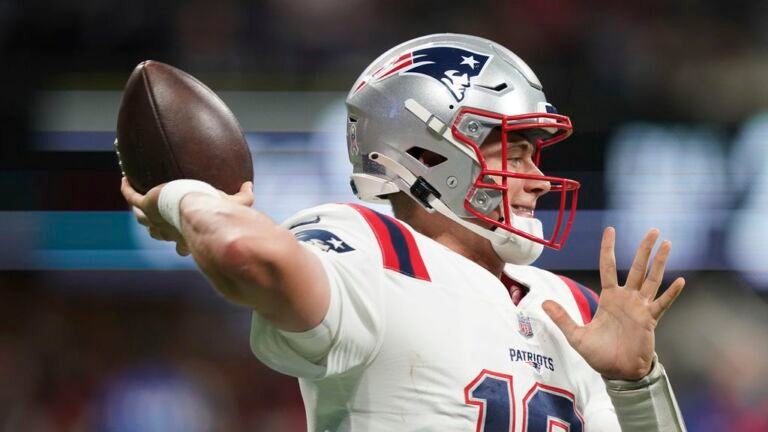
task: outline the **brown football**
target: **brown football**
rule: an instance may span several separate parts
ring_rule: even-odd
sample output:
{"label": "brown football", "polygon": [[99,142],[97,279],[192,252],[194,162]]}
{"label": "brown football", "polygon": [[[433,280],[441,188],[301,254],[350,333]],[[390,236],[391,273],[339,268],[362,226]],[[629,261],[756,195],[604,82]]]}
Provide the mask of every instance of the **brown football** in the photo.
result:
{"label": "brown football", "polygon": [[204,181],[225,192],[232,194],[238,191],[243,182],[252,180],[253,174],[251,155],[238,121],[221,99],[205,85],[191,75],[164,63],[148,60],[139,64],[130,75],[124,91],[118,116],[116,148],[121,169],[135,190],[143,194],[154,186],[176,179],[195,179]]}

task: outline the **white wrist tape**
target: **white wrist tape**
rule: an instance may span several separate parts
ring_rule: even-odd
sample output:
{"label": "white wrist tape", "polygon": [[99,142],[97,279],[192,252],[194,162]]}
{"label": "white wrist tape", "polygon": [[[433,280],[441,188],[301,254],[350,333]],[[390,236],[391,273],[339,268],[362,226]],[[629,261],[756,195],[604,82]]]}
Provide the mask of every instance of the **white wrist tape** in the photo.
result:
{"label": "white wrist tape", "polygon": [[174,180],[166,184],[161,190],[158,201],[158,208],[162,218],[181,232],[181,225],[180,204],[182,200],[187,194],[195,192],[217,197],[219,196],[218,191],[211,185],[202,181],[188,179]]}
{"label": "white wrist tape", "polygon": [[604,379],[608,395],[610,396],[623,432],[643,432],[654,431],[685,432],[686,430],[684,422],[666,373],[662,365],[654,358],[653,366],[649,374],[639,381],[629,381]]}

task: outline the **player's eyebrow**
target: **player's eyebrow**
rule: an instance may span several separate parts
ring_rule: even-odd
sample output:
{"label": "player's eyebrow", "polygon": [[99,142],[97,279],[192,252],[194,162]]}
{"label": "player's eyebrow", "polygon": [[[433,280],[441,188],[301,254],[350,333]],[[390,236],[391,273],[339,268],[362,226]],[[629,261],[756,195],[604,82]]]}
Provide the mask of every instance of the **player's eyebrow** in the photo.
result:
{"label": "player's eyebrow", "polygon": [[535,146],[529,141],[523,137],[517,134],[510,133],[508,136],[508,150],[520,150],[533,152]]}

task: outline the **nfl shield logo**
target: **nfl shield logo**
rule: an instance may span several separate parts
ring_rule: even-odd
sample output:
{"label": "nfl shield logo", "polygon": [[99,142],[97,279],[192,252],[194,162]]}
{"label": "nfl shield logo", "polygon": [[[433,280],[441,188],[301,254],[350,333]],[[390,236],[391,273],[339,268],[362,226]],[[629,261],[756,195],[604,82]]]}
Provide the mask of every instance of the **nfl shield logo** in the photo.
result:
{"label": "nfl shield logo", "polygon": [[526,316],[519,312],[517,316],[518,318],[519,327],[518,331],[520,335],[526,338],[530,338],[533,337],[533,331],[531,323],[530,318]]}

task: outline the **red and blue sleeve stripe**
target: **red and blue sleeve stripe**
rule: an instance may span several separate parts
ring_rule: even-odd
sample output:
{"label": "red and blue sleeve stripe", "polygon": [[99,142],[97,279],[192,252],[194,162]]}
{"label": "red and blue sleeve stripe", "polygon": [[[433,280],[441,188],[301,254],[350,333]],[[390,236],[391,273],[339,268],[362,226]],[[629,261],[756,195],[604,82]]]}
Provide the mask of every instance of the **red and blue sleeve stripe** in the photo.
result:
{"label": "red and blue sleeve stripe", "polygon": [[431,280],[412,233],[396,219],[379,213],[361,205],[353,204],[347,204],[361,214],[371,228],[379,244],[382,255],[383,265],[386,268],[414,278],[427,281]]}
{"label": "red and blue sleeve stripe", "polygon": [[575,281],[562,275],[558,275],[563,282],[568,286],[575,300],[581,315],[584,324],[588,324],[594,316],[597,310],[599,299],[598,295],[594,291]]}

